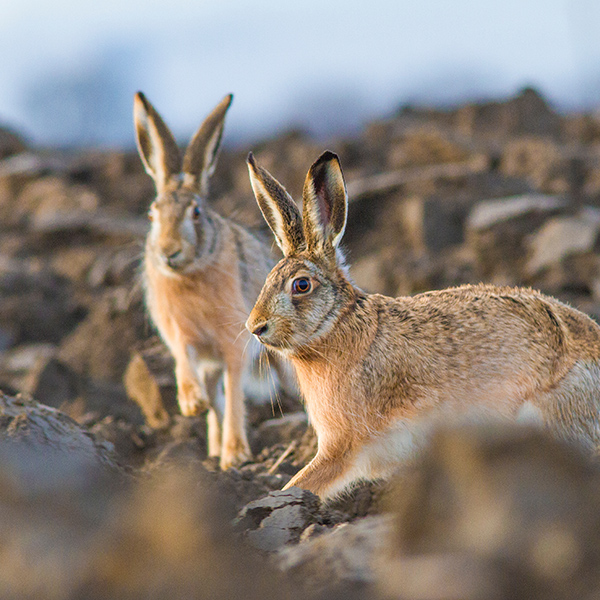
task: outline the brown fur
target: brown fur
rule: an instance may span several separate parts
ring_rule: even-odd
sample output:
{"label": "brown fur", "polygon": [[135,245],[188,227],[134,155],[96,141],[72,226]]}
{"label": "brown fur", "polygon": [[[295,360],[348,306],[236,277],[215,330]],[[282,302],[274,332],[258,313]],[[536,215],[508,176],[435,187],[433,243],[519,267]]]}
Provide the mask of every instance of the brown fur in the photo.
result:
{"label": "brown fur", "polygon": [[[266,346],[286,355],[292,362],[319,442],[317,457],[289,482],[327,497],[359,477],[373,478],[387,475],[418,444],[421,428],[431,418],[443,418],[471,410],[515,419],[525,407],[532,407],[558,436],[576,440],[595,451],[600,445],[600,328],[589,317],[556,300],[529,289],[486,285],[466,286],[399,298],[366,293],[351,284],[336,247],[345,226],[346,190],[336,156],[326,152],[309,171],[304,196],[304,241],[295,246],[288,239],[286,257],[273,268],[246,325]],[[269,186],[253,183],[254,188],[277,190],[268,197],[256,195],[261,209],[273,212],[285,202],[285,215],[298,210],[279,184],[250,159],[251,179],[269,178]],[[292,294],[293,281],[300,276],[312,282],[312,291],[305,295]],[[286,228],[281,226],[275,237],[286,238]],[[276,227],[285,220],[270,219],[269,224]]]}
{"label": "brown fur", "polygon": [[[252,357],[252,341],[243,324],[271,265],[268,249],[247,230],[214,212],[207,204],[208,182],[216,161],[225,115],[231,101],[230,95],[219,104],[199,129],[182,158],[170,132],[156,111],[142,94],[137,94],[134,106],[138,148],[146,169],[156,182],[157,196],[150,209],[152,224],[146,243],[144,267],[147,306],[153,320],[175,359],[179,404],[183,415],[194,415],[208,408],[209,454],[221,457],[221,466],[225,468],[250,458],[250,452],[245,431],[244,402],[242,383],[243,373]],[[219,405],[221,379],[224,385],[224,406]]]}

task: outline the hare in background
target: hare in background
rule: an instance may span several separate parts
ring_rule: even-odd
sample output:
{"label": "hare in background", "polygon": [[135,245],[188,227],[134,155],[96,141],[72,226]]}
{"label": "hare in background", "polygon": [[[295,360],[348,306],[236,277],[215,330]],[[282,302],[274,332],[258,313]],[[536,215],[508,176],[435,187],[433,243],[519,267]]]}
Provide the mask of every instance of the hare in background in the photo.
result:
{"label": "hare in background", "polygon": [[249,155],[248,161],[252,186],[262,212],[285,256],[269,275],[245,326],[267,347],[291,359],[311,421],[318,436],[318,451],[314,459],[288,483],[327,497],[335,494],[357,479],[385,477],[392,473],[401,461],[412,455],[423,439],[428,423],[469,411],[510,418],[532,413],[556,434],[596,451],[600,442],[600,327],[584,314],[556,300],[529,289],[471,285],[397,298],[365,293],[351,283],[339,247],[346,223],[347,194],[338,156],[327,151],[311,166],[303,189],[303,215],[285,189]]}
{"label": "hare in background", "polygon": [[261,349],[243,325],[272,265],[269,250],[246,229],[214,212],[207,204],[208,184],[214,169],[223,131],[225,116],[232,100],[232,95],[226,96],[206,119],[195,134],[182,158],[174,138],[158,113],[141,92],[134,99],[134,119],[138,150],[146,170],[156,184],[157,196],[150,208],[151,227],[146,241],[144,264],[146,303],[152,319],[175,359],[179,406],[183,415],[195,415],[207,409],[209,456],[219,456],[222,469],[242,462],[251,457],[245,429],[245,413],[242,377],[250,371],[249,364]]}

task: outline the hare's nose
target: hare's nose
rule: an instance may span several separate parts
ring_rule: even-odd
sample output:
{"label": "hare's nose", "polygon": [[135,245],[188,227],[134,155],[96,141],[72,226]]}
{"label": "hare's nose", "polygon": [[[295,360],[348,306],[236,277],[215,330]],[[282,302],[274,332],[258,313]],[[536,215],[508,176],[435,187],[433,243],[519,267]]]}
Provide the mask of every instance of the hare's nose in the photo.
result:
{"label": "hare's nose", "polygon": [[252,334],[258,337],[260,337],[265,333],[266,333],[268,329],[268,325],[267,323],[263,323],[256,326],[252,329]]}

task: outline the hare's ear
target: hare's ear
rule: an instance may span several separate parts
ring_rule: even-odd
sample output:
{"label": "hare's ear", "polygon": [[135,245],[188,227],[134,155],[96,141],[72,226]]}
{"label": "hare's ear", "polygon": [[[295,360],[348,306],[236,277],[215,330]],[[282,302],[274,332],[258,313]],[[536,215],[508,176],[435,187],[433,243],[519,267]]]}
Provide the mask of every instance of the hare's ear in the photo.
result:
{"label": "hare's ear", "polygon": [[216,106],[194,135],[184,155],[183,164],[184,184],[204,197],[208,194],[209,180],[213,173],[216,166],[216,161],[223,133],[225,117],[233,98],[230,93]]}
{"label": "hare's ear", "polygon": [[325,253],[329,250],[335,250],[341,239],[345,230],[347,215],[347,193],[343,175],[338,157],[330,151],[325,151],[311,167],[306,178],[303,190],[303,224],[308,250],[317,253]]}
{"label": "hare's ear", "polygon": [[297,253],[306,248],[300,212],[296,204],[283,186],[264,169],[258,166],[252,153],[249,153],[247,160],[252,188],[264,218],[274,234],[277,243],[285,256],[289,256]]}
{"label": "hare's ear", "polygon": [[174,138],[172,134],[158,113],[142,93],[138,92],[134,98],[134,121],[138,150],[146,171],[154,180],[158,190],[162,189],[170,178],[181,170],[181,155]]}

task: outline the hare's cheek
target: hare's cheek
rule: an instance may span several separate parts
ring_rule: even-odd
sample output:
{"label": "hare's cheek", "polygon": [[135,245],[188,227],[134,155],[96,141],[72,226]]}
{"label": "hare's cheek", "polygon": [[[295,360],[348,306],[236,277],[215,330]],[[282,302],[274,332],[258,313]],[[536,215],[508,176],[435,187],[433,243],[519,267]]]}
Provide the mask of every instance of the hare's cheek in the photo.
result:
{"label": "hare's cheek", "polygon": [[197,242],[197,236],[195,227],[193,222],[189,219],[185,219],[181,224],[180,229],[180,234],[182,238],[187,241],[190,245],[195,246]]}

